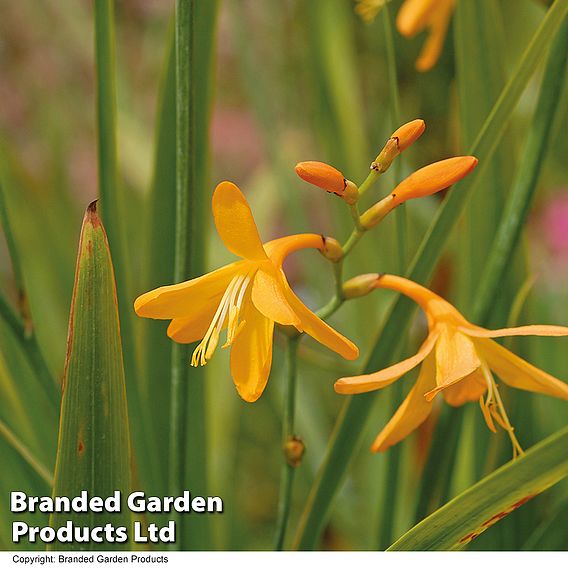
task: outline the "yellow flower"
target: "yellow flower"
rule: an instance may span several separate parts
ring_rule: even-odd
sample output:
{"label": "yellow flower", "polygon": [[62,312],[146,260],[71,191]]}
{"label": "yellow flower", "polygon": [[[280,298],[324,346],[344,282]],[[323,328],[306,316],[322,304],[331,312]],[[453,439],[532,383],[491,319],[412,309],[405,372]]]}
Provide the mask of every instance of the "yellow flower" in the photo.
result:
{"label": "yellow flower", "polygon": [[[439,58],[442,49],[450,19],[455,5],[455,0],[405,0],[398,12],[396,20],[397,29],[404,37],[411,38],[428,28],[429,33],[421,53],[416,63],[416,68],[420,71],[427,71],[433,67]],[[387,0],[358,0],[355,10],[367,22],[372,21],[380,10],[385,4]]]}
{"label": "yellow flower", "polygon": [[227,329],[227,338],[223,347],[231,347],[231,374],[240,396],[249,403],[259,399],[266,385],[272,361],[272,340],[275,323],[294,326],[298,331],[304,331],[321,343],[348,359],[355,359],[359,354],[356,346],[321,320],[302,303],[290,288],[282,268],[283,260],[292,252],[307,248],[323,249],[324,240],[320,235],[304,234],[285,237],[262,244],[248,203],[237,186],[229,182],[221,182],[213,194],[212,209],[217,230],[226,247],[242,259],[203,276],[179,284],[162,287],[137,297],[134,306],[137,315],[157,319],[171,319],[167,335],[178,343],[190,343],[202,339],[193,354],[191,365],[205,365],[216,349],[222,329]]}
{"label": "yellow flower", "polygon": [[455,5],[455,0],[406,0],[401,7],[397,15],[396,22],[397,29],[404,37],[411,38],[428,27],[429,33],[420,55],[415,64],[418,71],[427,71],[435,65],[441,53],[450,19]]}
{"label": "yellow flower", "polygon": [[453,406],[459,406],[471,401],[479,401],[487,425],[495,433],[495,421],[508,432],[512,441],[515,455],[522,451],[516,439],[492,373],[495,372],[504,383],[512,387],[553,396],[568,400],[568,385],[520,358],[490,338],[527,335],[554,336],[568,336],[568,327],[544,325],[535,325],[495,330],[488,330],[468,322],[452,305],[436,294],[420,285],[404,278],[392,275],[377,275],[375,288],[388,288],[404,294],[419,304],[426,314],[429,328],[428,336],[415,355],[390,367],[371,374],[339,379],[335,384],[335,391],[342,394],[365,393],[388,386],[410,370],[422,364],[417,381],[402,404],[375,441],[371,449],[376,452],[384,451],[407,436],[427,419],[432,409],[432,400],[441,391],[447,403]]}

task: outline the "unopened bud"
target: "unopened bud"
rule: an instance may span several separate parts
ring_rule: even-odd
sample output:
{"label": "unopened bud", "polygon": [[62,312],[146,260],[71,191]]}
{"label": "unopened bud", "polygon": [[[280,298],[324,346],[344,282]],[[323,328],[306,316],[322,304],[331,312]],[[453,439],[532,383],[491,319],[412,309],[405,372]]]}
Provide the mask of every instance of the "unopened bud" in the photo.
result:
{"label": "unopened bud", "polygon": [[391,194],[394,207],[408,200],[433,194],[452,185],[466,176],[475,168],[478,162],[477,158],[470,156],[461,156],[440,161],[421,168],[412,174],[400,183]]}
{"label": "unopened bud", "polygon": [[396,157],[400,154],[399,143],[398,139],[390,137],[387,142],[377,157],[371,164],[371,169],[381,173],[386,172]]}
{"label": "unopened bud", "polygon": [[333,262],[337,262],[342,259],[344,255],[344,251],[339,242],[335,239],[331,237],[323,237],[323,248],[321,251],[324,257]]}
{"label": "unopened bud", "polygon": [[399,127],[391,136],[375,160],[371,163],[371,169],[381,173],[386,172],[396,157],[407,148],[411,145],[421,136],[425,129],[425,122],[421,119],[416,119]]}
{"label": "unopened bud", "polygon": [[356,184],[349,180],[345,180],[345,190],[342,196],[345,202],[350,205],[354,205],[358,201],[359,197],[359,190]]}
{"label": "unopened bud", "polygon": [[398,139],[399,151],[402,152],[416,141],[423,133],[426,127],[425,122],[421,119],[416,119],[407,123],[406,123],[400,127],[392,134],[391,138],[395,138]]}
{"label": "unopened bud", "polygon": [[370,293],[375,287],[376,282],[379,278],[379,274],[375,273],[363,274],[350,279],[343,284],[343,294],[346,299],[351,299],[364,296]]}
{"label": "unopened bud", "polygon": [[374,227],[383,220],[386,215],[395,207],[394,201],[391,195],[390,195],[385,198],[374,205],[366,211],[360,216],[360,222],[362,227],[366,230],[368,230]]}
{"label": "unopened bud", "polygon": [[335,168],[322,162],[312,161],[301,162],[296,165],[295,170],[298,176],[305,181],[323,189],[326,191],[331,192],[343,197],[346,187],[346,181],[342,173]]}
{"label": "unopened bud", "polygon": [[290,436],[287,440],[284,445],[284,452],[285,458],[287,462],[291,467],[295,468],[299,466],[302,460],[303,456],[305,452],[305,446],[301,438],[294,436]]}

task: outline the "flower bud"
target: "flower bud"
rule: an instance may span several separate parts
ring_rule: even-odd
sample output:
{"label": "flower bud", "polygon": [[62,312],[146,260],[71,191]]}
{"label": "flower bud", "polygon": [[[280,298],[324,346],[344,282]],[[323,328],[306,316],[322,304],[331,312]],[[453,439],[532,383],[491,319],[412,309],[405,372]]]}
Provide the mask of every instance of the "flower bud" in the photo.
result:
{"label": "flower bud", "polygon": [[426,127],[425,122],[421,119],[416,119],[399,127],[390,137],[398,139],[399,152],[402,152],[416,141],[423,133]]}
{"label": "flower bud", "polygon": [[393,160],[402,152],[411,145],[421,136],[425,129],[425,122],[421,119],[416,119],[399,127],[391,136],[375,160],[371,163],[371,168],[379,173],[383,173],[388,170]]}
{"label": "flower bud", "polygon": [[377,157],[371,164],[370,168],[380,173],[386,172],[394,160],[400,153],[398,139],[390,137],[387,142]]}
{"label": "flower bud", "polygon": [[392,196],[390,195],[385,198],[374,205],[366,211],[360,216],[360,222],[362,227],[366,230],[368,230],[374,227],[395,207]]}
{"label": "flower bud", "polygon": [[364,296],[370,293],[375,287],[376,282],[379,278],[379,274],[375,273],[359,275],[347,281],[343,285],[343,294],[346,299],[351,299]]}
{"label": "flower bud", "polygon": [[408,200],[433,194],[452,185],[470,173],[476,166],[478,162],[477,158],[470,156],[461,156],[440,161],[421,168],[413,173],[399,184],[392,193],[393,206],[396,206]]}
{"label": "flower bud", "polygon": [[303,456],[305,452],[305,446],[301,438],[294,436],[290,436],[286,441],[284,445],[284,453],[287,464],[294,468],[298,467],[300,464]]}
{"label": "flower bud", "polygon": [[333,262],[337,262],[343,258],[344,252],[339,242],[335,239],[331,237],[323,237],[323,249],[320,251],[324,257]]}
{"label": "flower bud", "polygon": [[345,190],[342,196],[345,202],[350,205],[354,205],[358,201],[359,197],[359,190],[356,184],[349,180],[345,180]]}
{"label": "flower bud", "polygon": [[323,189],[326,191],[331,192],[343,197],[346,187],[346,181],[342,173],[333,167],[322,162],[313,161],[299,162],[295,168],[297,175],[305,181]]}

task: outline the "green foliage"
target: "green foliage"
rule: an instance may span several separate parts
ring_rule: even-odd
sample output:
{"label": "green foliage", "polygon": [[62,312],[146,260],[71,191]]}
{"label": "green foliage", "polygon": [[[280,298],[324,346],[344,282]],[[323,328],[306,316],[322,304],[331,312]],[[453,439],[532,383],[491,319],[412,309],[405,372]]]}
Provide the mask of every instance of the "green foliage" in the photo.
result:
{"label": "green foliage", "polygon": [[[69,325],[68,348],[63,386],[58,446],[53,495],[76,496],[86,489],[90,496],[99,496],[105,499],[119,490],[126,497],[131,490],[131,471],[130,442],[125,380],[114,274],[106,234],[93,202],[88,208],[84,219],[78,253],[76,276]],[[131,514],[123,502],[120,513],[52,513],[49,525],[56,529],[71,521],[77,526],[96,527],[110,523],[114,526],[131,526]],[[49,547],[55,550],[88,550],[113,546],[108,544],[101,546],[91,541],[87,543],[76,542],[67,544],[55,542]],[[117,545],[125,549],[129,544]]]}

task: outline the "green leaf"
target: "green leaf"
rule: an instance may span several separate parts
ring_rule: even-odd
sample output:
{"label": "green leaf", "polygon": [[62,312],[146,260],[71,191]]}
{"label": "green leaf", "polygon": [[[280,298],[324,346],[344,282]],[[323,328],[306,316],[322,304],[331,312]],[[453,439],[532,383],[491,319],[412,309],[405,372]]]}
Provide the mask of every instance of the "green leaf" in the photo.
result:
{"label": "green leaf", "polygon": [[[96,201],[86,211],[81,234],[69,326],[68,345],[64,380],[54,487],[54,495],[78,496],[82,490],[87,490],[90,496],[108,497],[117,490],[128,496],[131,487],[129,430],[124,371],[113,267],[105,231],[96,211]],[[131,516],[123,506],[121,513],[53,513],[49,524],[56,529],[70,520],[81,526],[103,526],[108,522],[129,527]],[[95,543],[54,544],[53,549],[94,549]]]}
{"label": "green leaf", "polygon": [[388,550],[453,550],[462,548],[487,529],[530,499],[558,482],[568,475],[568,427],[533,447],[521,457],[503,466],[458,496],[414,527],[393,544]]}

